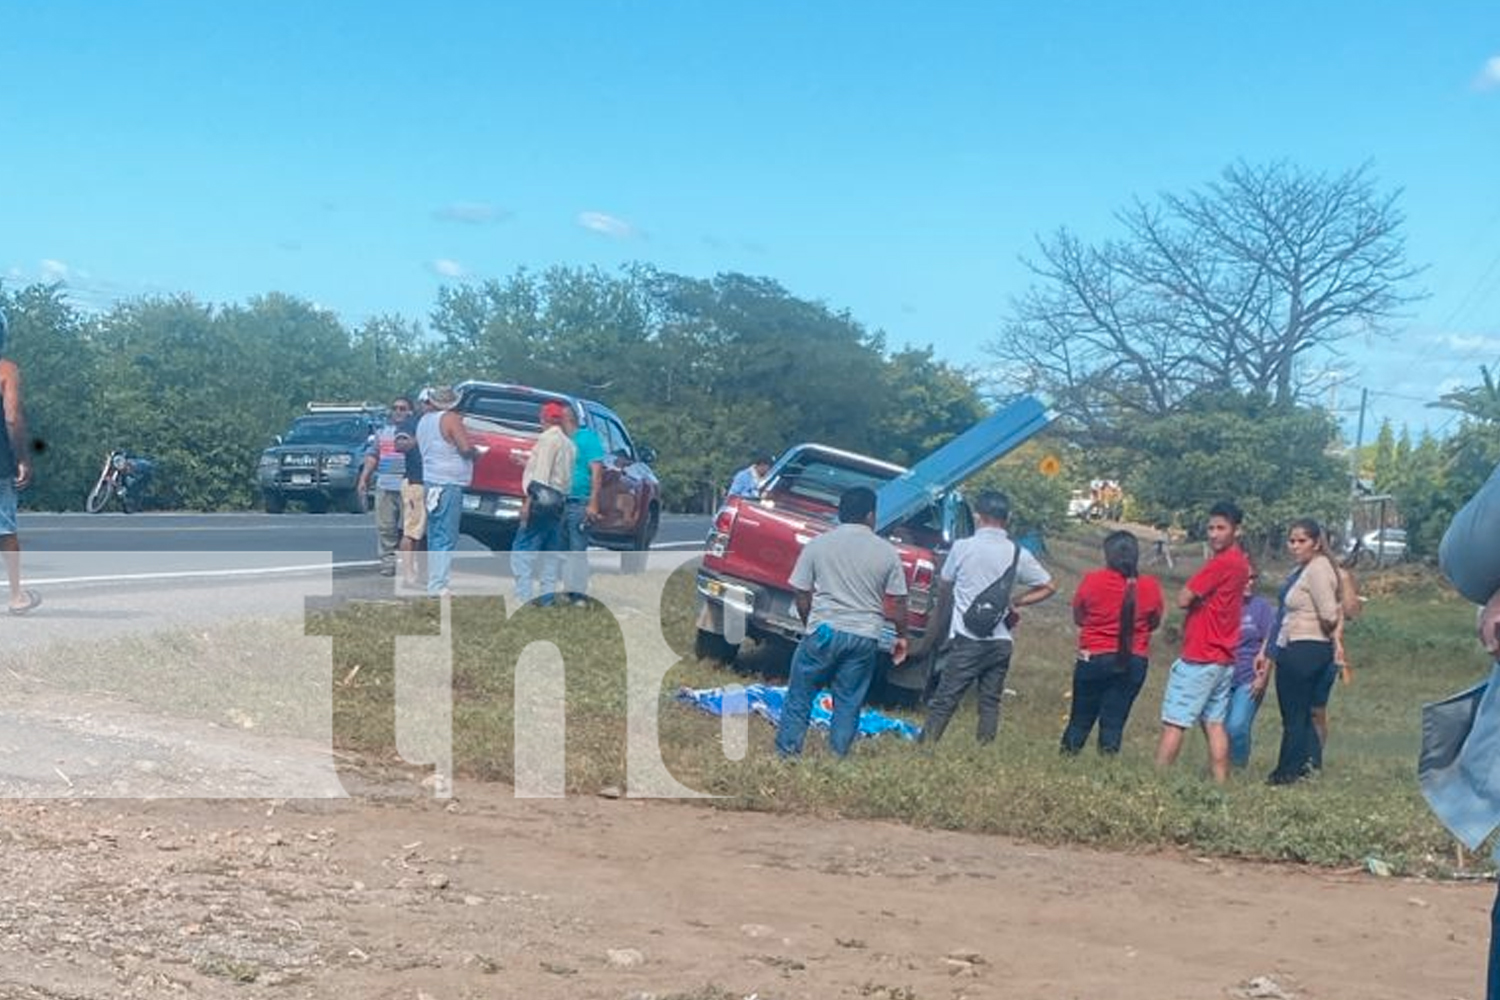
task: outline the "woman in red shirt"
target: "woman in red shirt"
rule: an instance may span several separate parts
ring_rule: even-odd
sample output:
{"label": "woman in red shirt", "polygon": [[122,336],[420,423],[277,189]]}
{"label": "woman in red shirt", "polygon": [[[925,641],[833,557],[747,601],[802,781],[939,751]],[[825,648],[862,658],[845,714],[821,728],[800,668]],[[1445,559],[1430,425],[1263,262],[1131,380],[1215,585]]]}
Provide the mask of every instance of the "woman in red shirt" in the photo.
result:
{"label": "woman in red shirt", "polygon": [[1162,591],[1155,577],[1138,575],[1139,549],[1136,537],[1128,531],[1115,531],[1103,541],[1105,568],[1088,573],[1080,583],[1073,601],[1074,621],[1079,627],[1079,656],[1074,669],[1070,719],[1060,741],[1063,753],[1076,754],[1083,748],[1097,719],[1099,725],[1098,750],[1104,754],[1118,753],[1131,707],[1146,678],[1151,633],[1160,625],[1164,610]]}

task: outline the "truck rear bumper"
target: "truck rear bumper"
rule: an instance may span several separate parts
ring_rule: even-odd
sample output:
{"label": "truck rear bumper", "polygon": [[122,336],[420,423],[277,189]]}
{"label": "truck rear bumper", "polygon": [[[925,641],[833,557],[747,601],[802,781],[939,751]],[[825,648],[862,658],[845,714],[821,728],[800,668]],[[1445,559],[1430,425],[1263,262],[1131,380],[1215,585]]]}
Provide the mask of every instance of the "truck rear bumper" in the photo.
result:
{"label": "truck rear bumper", "polygon": [[[791,592],[719,575],[711,571],[699,569],[696,586],[698,602],[697,628],[724,636],[730,642],[739,642],[746,638],[777,638],[793,643],[800,642],[804,629]],[[881,652],[889,652],[894,646],[895,630],[886,622],[880,641]],[[923,632],[916,630],[913,636],[919,638]]]}
{"label": "truck rear bumper", "polygon": [[462,503],[462,512],[464,517],[488,520],[510,524],[518,523],[522,504],[521,498],[502,494],[470,490],[466,489],[463,494]]}
{"label": "truck rear bumper", "polygon": [[697,578],[698,611],[698,628],[722,635],[731,642],[738,642],[747,637],[758,638],[772,636],[795,643],[801,639],[803,630],[791,593],[724,576],[700,568]]}

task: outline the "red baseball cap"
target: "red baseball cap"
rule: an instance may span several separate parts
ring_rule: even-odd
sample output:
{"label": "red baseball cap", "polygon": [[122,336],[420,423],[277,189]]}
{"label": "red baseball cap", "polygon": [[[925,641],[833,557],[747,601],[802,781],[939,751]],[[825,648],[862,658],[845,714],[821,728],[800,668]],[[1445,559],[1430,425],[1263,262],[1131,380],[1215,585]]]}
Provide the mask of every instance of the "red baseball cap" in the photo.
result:
{"label": "red baseball cap", "polygon": [[567,414],[567,408],[562,402],[550,401],[542,405],[540,412],[540,422],[544,425],[562,424]]}

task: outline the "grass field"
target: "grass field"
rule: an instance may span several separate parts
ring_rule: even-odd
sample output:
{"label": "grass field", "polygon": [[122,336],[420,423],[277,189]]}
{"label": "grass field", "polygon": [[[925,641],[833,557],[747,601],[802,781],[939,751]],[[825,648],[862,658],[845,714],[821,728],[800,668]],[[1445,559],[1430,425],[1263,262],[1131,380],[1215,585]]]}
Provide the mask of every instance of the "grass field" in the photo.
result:
{"label": "grass field", "polygon": [[[743,760],[726,760],[719,720],[670,703],[662,708],[660,738],[664,760],[682,783],[718,795],[717,806],[889,819],[926,826],[1006,834],[1046,843],[1082,843],[1130,849],[1176,846],[1207,853],[1348,867],[1376,857],[1399,871],[1444,872],[1473,864],[1427,812],[1414,780],[1422,704],[1465,686],[1485,673],[1486,662],[1472,635],[1473,609],[1422,570],[1392,570],[1363,580],[1367,611],[1346,637],[1355,680],[1334,690],[1325,773],[1295,788],[1270,788],[1261,779],[1271,769],[1281,728],[1272,697],[1260,713],[1251,767],[1223,789],[1208,781],[1202,736],[1195,736],[1175,770],[1161,774],[1151,763],[1163,677],[1179,640],[1180,615],[1173,614],[1154,643],[1151,674],[1127,729],[1125,750],[1118,759],[1061,758],[1055,749],[1066,713],[1074,637],[1067,597],[1081,572],[1097,564],[1093,537],[1054,541],[1047,560],[1063,587],[1057,599],[1029,611],[1020,631],[1000,739],[983,748],[972,740],[973,703],[964,706],[942,745],[931,749],[889,739],[866,741],[843,763],[827,755],[816,735],[804,760],[786,764],[773,756],[770,726],[754,719]],[[531,638],[558,635],[567,673],[567,786],[584,794],[625,782],[624,682],[614,618],[562,610],[535,618],[536,632],[504,630],[488,641],[481,637],[490,625],[465,625],[468,616],[498,620],[496,601],[455,602],[455,763],[460,770],[485,779],[511,780],[513,666]],[[335,699],[335,733],[348,749],[379,753],[391,748],[388,663],[357,636],[372,630],[363,616],[426,615],[431,629],[432,605],[352,607],[321,624],[337,637],[335,674],[357,662],[369,664]],[[682,657],[661,688],[664,700],[679,686],[708,687],[755,679],[748,672],[784,670],[784,657],[748,647],[736,674],[691,658],[691,577],[686,568],[668,582],[661,610],[663,634]],[[1194,565],[1180,565],[1167,584],[1183,580]]]}
{"label": "grass field", "polygon": [[[1133,851],[1177,847],[1200,853],[1351,867],[1376,857],[1398,871],[1439,874],[1485,866],[1485,858],[1465,857],[1428,812],[1414,781],[1422,704],[1472,683],[1488,669],[1472,633],[1473,610],[1426,570],[1400,568],[1365,578],[1366,612],[1346,636],[1355,680],[1334,689],[1331,732],[1324,774],[1289,789],[1265,786],[1281,730],[1273,697],[1258,718],[1252,765],[1222,789],[1208,780],[1202,736],[1194,735],[1175,770],[1159,773],[1152,764],[1163,677],[1177,647],[1181,616],[1174,612],[1154,643],[1150,676],[1127,729],[1124,752],[1116,759],[1059,756],[1075,638],[1067,600],[1080,573],[1097,565],[1097,536],[1083,534],[1053,541],[1045,561],[1060,580],[1060,595],[1028,612],[1019,633],[999,740],[987,747],[974,744],[972,702],[960,710],[943,743],[934,749],[886,738],[862,742],[848,760],[836,761],[812,733],[807,756],[791,764],[774,757],[769,725],[751,719],[743,759],[727,759],[720,721],[671,701],[678,686],[709,687],[757,679],[748,672],[784,670],[784,657],[747,647],[739,674],[693,659],[691,566],[664,581],[601,575],[596,588],[612,609],[539,611],[506,619],[499,597],[460,597],[453,601],[453,762],[460,775],[511,782],[517,698],[513,695],[517,662],[535,671],[535,641],[555,643],[566,669],[566,788],[586,794],[626,783],[625,642],[634,631],[665,639],[678,659],[659,688],[661,757],[680,783],[715,796],[715,807],[886,819],[923,826],[1003,834],[1045,843],[1078,843]],[[306,632],[333,637],[333,670],[310,668],[296,689],[254,683],[260,628],[141,640],[130,657],[68,656],[77,684],[129,694],[148,686],[174,711],[212,715],[223,712],[215,693],[229,686],[272,704],[304,732],[317,732],[317,720],[299,717],[299,703],[326,706],[331,679],[333,738],[340,750],[379,760],[396,759],[394,635],[436,635],[438,605],[425,601],[355,603],[312,617]],[[1194,566],[1181,564],[1165,583],[1170,593]],[[522,714],[543,710],[522,698]]]}

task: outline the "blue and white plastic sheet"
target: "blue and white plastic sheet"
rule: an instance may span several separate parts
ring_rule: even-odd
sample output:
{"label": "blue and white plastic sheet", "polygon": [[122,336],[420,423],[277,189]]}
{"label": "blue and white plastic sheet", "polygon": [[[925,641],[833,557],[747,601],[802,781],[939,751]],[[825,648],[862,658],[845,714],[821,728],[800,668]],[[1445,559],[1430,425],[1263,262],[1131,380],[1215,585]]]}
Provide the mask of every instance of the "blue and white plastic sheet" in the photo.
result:
{"label": "blue and white plastic sheet", "polygon": [[[785,686],[751,684],[741,688],[679,689],[677,700],[717,716],[755,713],[775,726],[779,723],[787,690]],[[890,733],[907,740],[916,740],[920,734],[920,726],[885,714],[869,707],[861,709],[858,730],[860,737],[872,737]],[[810,724],[826,731],[831,725],[833,702],[829,690],[820,690],[814,697]]]}

